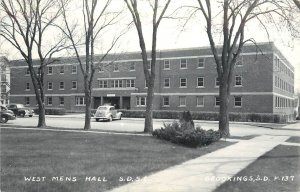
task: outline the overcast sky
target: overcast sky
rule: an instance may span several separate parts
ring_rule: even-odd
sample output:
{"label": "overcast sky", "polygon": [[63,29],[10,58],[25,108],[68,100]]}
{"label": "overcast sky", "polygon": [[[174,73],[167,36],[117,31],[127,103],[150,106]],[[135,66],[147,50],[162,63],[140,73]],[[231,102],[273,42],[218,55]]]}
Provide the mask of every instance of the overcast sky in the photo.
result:
{"label": "overcast sky", "polygon": [[[184,22],[172,19],[164,19],[159,27],[157,49],[169,49],[182,48],[208,46],[209,45],[205,29],[203,18],[196,17],[187,24],[183,30],[182,25]],[[253,38],[258,42],[264,42],[273,41],[295,68],[295,87],[300,93],[300,39],[292,39],[289,33],[285,31],[277,31],[270,27],[270,37],[268,37],[264,29],[256,22],[252,22],[247,25],[246,32],[246,38]],[[115,52],[140,51],[137,34],[133,25],[130,30],[120,39],[118,46]],[[147,18],[149,9],[146,7],[142,7],[145,21],[144,30],[147,48],[151,49],[151,19]],[[6,43],[1,43],[0,48],[0,54],[4,54],[11,60],[21,58],[17,51],[11,48]],[[112,31],[120,31],[120,28],[124,29],[129,22],[130,16],[126,10],[121,17],[126,18],[122,20],[123,23],[115,27]],[[72,18],[80,18],[81,13],[75,14],[76,8],[72,7]],[[117,3],[110,9],[120,9],[121,5]],[[98,43],[99,47],[103,47],[107,42],[99,41]],[[178,6],[174,1],[169,10],[171,10]],[[188,0],[185,2],[195,2],[192,0]],[[97,53],[101,53],[101,49],[99,48]],[[109,35],[116,34],[110,32]]]}

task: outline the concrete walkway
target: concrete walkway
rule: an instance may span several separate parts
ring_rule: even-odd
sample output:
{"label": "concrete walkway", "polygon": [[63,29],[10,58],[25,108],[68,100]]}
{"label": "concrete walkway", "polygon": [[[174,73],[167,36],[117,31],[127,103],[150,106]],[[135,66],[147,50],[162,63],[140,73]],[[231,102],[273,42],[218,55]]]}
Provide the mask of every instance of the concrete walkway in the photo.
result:
{"label": "concrete walkway", "polygon": [[259,157],[269,151],[289,138],[289,136],[276,136],[262,135],[249,140],[241,140],[237,143],[227,147],[208,154],[192,160],[190,160],[181,164],[153,174],[139,181],[122,186],[111,190],[111,192],[190,192],[197,192],[202,191],[209,192],[214,190],[228,178],[232,177],[253,162]]}

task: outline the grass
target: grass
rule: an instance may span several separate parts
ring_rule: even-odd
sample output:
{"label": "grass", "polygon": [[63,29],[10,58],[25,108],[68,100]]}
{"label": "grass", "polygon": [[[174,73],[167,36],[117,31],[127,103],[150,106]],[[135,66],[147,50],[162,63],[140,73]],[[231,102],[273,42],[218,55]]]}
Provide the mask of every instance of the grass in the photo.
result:
{"label": "grass", "polygon": [[[230,145],[230,143],[222,142],[216,142],[206,147],[193,149],[175,145],[152,137],[97,134],[85,133],[59,132],[41,131],[35,130],[1,129],[1,190],[17,192],[20,191],[53,191],[57,192],[62,191],[66,192],[81,191],[105,191],[126,183],[120,180],[120,178],[137,177],[141,178],[152,173],[169,167],[211,152],[223,147]],[[28,181],[24,181],[24,176],[46,177],[44,182]],[[106,182],[101,181],[95,182],[85,181],[86,176],[95,176],[101,179],[106,178]],[[52,177],[58,177],[62,175],[62,181],[51,181]],[[66,181],[65,177],[76,178],[76,182]]]}
{"label": "grass", "polygon": [[286,142],[299,143],[300,143],[300,137],[292,136],[294,137],[290,137]]}
{"label": "grass", "polygon": [[[254,162],[237,174],[234,178],[241,177],[248,177],[248,181],[228,181],[217,188],[214,192],[235,192],[256,191],[273,192],[277,191],[288,192],[293,192],[300,191],[300,148],[296,146],[287,146],[279,145],[269,152],[262,156]],[[259,175],[261,179],[270,179],[267,181],[260,180],[254,181]],[[251,181],[249,181],[251,175],[254,179]]]}

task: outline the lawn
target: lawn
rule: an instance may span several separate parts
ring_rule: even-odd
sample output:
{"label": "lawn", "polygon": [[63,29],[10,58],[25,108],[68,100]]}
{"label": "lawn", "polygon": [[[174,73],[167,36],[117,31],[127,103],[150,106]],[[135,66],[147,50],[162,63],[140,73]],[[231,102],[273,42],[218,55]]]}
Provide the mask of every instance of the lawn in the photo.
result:
{"label": "lawn", "polygon": [[[89,191],[104,191],[126,183],[127,182],[122,180],[133,178],[133,180],[180,163],[188,160],[208,153],[231,144],[227,142],[218,142],[205,147],[193,149],[168,143],[149,136],[132,136],[100,134],[91,133],[57,132],[32,130],[10,129],[1,129],[1,190],[14,192],[23,191],[39,191],[43,192],[52,191],[58,192]],[[25,181],[25,178],[36,177],[33,181]]]}
{"label": "lawn", "polygon": [[[300,191],[300,148],[296,146],[287,146],[279,145],[269,152],[259,158],[254,162],[233,177],[237,178],[241,177],[248,180],[246,181],[228,181],[217,188],[214,192],[253,192],[261,191],[268,192],[295,192]],[[255,180],[259,178],[262,180]]]}

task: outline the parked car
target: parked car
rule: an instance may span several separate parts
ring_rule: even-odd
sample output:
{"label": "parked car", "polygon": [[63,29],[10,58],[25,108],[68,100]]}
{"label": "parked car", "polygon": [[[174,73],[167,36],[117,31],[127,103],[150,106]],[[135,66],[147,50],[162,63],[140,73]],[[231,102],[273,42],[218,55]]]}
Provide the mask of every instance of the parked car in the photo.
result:
{"label": "parked car", "polygon": [[33,110],[24,106],[23,104],[9,104],[8,103],[7,108],[10,110],[14,112],[15,116],[20,116],[22,117],[27,116],[32,117],[33,115]]}
{"label": "parked car", "polygon": [[97,122],[98,121],[101,119],[108,120],[108,121],[112,121],[113,119],[117,119],[121,120],[122,114],[122,112],[118,112],[115,108],[114,106],[106,105],[102,105],[104,106],[99,106],[96,111],[96,113],[95,113],[93,118],[95,118]]}
{"label": "parked car", "polygon": [[1,112],[0,110],[1,115],[0,113],[1,116],[0,123],[5,123],[9,120],[14,120],[16,118],[13,112],[13,111],[7,109],[5,106],[1,105],[0,104]]}

